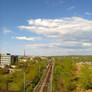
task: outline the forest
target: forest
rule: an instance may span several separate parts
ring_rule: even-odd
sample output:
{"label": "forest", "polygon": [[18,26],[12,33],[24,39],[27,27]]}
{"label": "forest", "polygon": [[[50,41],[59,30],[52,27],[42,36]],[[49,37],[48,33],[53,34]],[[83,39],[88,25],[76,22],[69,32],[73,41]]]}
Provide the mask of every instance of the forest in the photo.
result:
{"label": "forest", "polygon": [[53,77],[53,92],[92,92],[92,56],[64,56],[58,57],[60,56],[56,57],[55,58],[55,63]]}

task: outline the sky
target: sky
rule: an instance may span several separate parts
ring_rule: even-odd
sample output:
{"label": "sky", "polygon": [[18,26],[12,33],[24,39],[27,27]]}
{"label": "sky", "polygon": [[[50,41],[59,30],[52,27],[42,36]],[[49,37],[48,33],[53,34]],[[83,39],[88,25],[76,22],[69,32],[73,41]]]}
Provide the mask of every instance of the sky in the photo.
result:
{"label": "sky", "polygon": [[23,55],[25,50],[26,55],[44,56],[73,55],[92,55],[92,0],[0,0],[0,53],[10,53],[16,55]]}

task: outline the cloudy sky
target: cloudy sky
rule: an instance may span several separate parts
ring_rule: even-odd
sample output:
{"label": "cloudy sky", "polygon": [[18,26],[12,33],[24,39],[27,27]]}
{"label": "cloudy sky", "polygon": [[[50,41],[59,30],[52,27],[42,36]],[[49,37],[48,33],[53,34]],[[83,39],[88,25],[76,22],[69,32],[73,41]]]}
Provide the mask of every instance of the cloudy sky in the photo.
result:
{"label": "cloudy sky", "polygon": [[8,53],[22,55],[24,54],[24,48],[26,52],[26,55],[89,55],[91,54],[92,56],[92,0],[0,0],[0,53],[5,53],[10,52]]}

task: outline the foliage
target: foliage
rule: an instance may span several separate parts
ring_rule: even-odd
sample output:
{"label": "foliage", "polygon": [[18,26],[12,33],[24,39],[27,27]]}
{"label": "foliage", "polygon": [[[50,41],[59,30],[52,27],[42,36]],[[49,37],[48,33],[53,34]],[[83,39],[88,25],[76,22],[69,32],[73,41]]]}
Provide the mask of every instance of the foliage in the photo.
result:
{"label": "foliage", "polygon": [[80,77],[78,83],[80,85],[80,89],[81,88],[85,90],[92,89],[92,71],[89,66],[90,65],[86,64],[84,65],[83,65],[80,71]]}
{"label": "foliage", "polygon": [[[89,89],[92,89],[92,66],[91,64],[92,60],[92,56],[59,56],[55,57],[55,64],[53,76],[53,92],[81,92],[83,90],[85,91]],[[81,63],[81,67],[80,65]],[[91,63],[88,63],[89,62]]]}
{"label": "foliage", "polygon": [[72,58],[68,57],[67,58],[61,57],[62,58],[58,57],[57,56],[55,63],[54,72],[53,77],[54,75],[53,84],[54,88],[53,86],[53,92],[60,92],[61,89],[57,89],[58,84],[57,86],[58,83],[57,83],[60,79],[58,81],[58,77],[59,79],[61,75],[61,81],[62,79],[61,83],[62,81],[62,85],[65,90],[65,92],[71,92],[75,90],[76,88],[76,83],[74,82],[75,74],[74,74],[76,70],[76,65],[72,62]]}
{"label": "foliage", "polygon": [[[6,71],[6,68],[1,70],[0,75],[0,89],[2,90],[6,90],[6,84],[7,80],[9,80],[8,85],[8,89],[10,90],[23,91],[24,87],[24,73],[25,71],[26,85],[26,92],[32,92],[33,89],[38,82],[43,73],[46,68],[46,66],[48,62],[48,60],[45,61],[39,57],[37,57],[34,59],[38,61],[39,62],[31,61],[30,62],[29,58],[27,62],[19,62],[16,64],[16,68],[13,70],[15,71],[8,74],[7,73],[3,74],[3,71]],[[28,84],[30,83],[30,84],[28,87],[27,84]]]}

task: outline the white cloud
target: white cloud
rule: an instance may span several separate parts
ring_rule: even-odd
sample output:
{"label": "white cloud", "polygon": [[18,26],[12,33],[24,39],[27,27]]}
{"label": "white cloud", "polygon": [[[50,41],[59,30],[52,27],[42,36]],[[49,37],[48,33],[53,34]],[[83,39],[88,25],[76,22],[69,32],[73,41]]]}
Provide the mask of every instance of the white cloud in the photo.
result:
{"label": "white cloud", "polygon": [[56,19],[38,19],[32,20],[34,19],[28,20],[28,24],[30,25],[26,26],[18,26],[18,28],[24,30],[22,29],[29,30],[31,32],[36,32],[34,33],[41,34],[46,36],[50,36],[54,35],[55,36],[56,35],[61,36],[65,34],[69,34],[72,33],[72,34],[76,32],[78,34],[77,32],[81,33],[79,32],[85,32],[92,31],[92,21],[91,20],[87,20],[79,17],[72,17],[70,18]]}
{"label": "white cloud", "polygon": [[87,47],[92,46],[92,43],[82,43],[83,46],[89,46]]}
{"label": "white cloud", "polygon": [[71,6],[67,8],[67,10],[71,10],[75,8],[75,6]]}
{"label": "white cloud", "polygon": [[[90,53],[92,53],[89,51],[92,51],[92,35],[91,37],[92,33],[92,20],[88,20],[80,17],[65,17],[67,18],[55,19],[44,19],[38,18],[40,19],[34,19],[28,20],[28,25],[24,26],[26,25],[18,26],[19,29],[28,31],[33,33],[34,32],[36,34],[40,34],[40,36],[45,36],[45,37],[42,42],[41,42],[38,44],[27,44],[26,47],[32,50],[33,49],[34,55],[36,52],[42,55],[43,53],[43,55],[47,54],[47,55],[51,54],[52,55],[55,51],[55,56],[56,54],[59,55],[64,53],[69,54],[84,54],[84,50],[85,52],[85,54]],[[40,53],[39,51],[40,49]],[[35,50],[37,51],[34,51]]]}
{"label": "white cloud", "polygon": [[3,33],[6,34],[13,32],[5,27],[3,29]]}
{"label": "white cloud", "polygon": [[92,44],[90,43],[79,42],[73,41],[58,41],[54,43],[47,43],[33,44],[27,44],[26,47],[31,48],[67,48],[78,49],[82,47],[83,48],[86,46],[91,46]]}
{"label": "white cloud", "polygon": [[[85,48],[89,46],[85,45],[87,46],[84,46],[84,43],[79,42],[75,42],[71,41],[73,42],[63,42],[59,43],[61,42],[53,43],[47,43],[33,44],[29,44],[25,46],[29,54],[30,53],[32,55],[48,55],[46,56],[51,55],[71,55],[84,54],[82,55],[86,54],[89,54],[92,50],[92,48]],[[30,51],[32,52],[29,52]]]}
{"label": "white cloud", "polygon": [[37,40],[41,40],[41,37],[29,37],[29,38],[24,36],[22,37],[15,37],[15,39],[21,40],[32,41]]}
{"label": "white cloud", "polygon": [[44,43],[40,44],[29,44],[24,47],[35,48],[43,48],[47,47],[48,48],[58,47],[62,44],[58,43],[49,43],[45,44],[47,43],[43,44]]}
{"label": "white cloud", "polygon": [[92,12],[87,12],[84,14],[88,15],[92,15]]}

